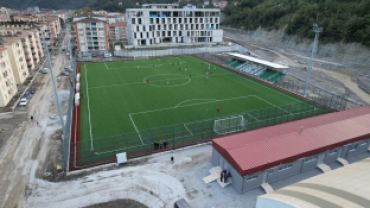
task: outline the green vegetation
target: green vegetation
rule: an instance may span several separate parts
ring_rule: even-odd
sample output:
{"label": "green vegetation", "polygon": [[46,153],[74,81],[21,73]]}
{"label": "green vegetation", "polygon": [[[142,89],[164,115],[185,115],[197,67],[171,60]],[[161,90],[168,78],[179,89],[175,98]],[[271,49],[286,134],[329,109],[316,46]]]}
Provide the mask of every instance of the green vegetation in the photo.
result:
{"label": "green vegetation", "polygon": [[231,2],[225,7],[224,11],[227,17],[223,24],[246,29],[254,30],[261,26],[268,30],[279,29],[288,24],[286,33],[290,35],[297,35],[304,37],[313,38],[314,34],[312,30],[312,25],[317,19],[320,26],[324,27],[324,31],[320,36],[320,40],[325,43],[330,42],[337,42],[343,40],[347,42],[357,42],[365,45],[370,46],[370,0],[312,0],[308,1],[290,0],[242,0],[240,6],[235,7]]}
{"label": "green vegetation", "polygon": [[[219,67],[205,62],[192,56],[179,57],[148,59],[133,61],[128,61],[82,64],[81,69],[81,108],[80,127],[81,131],[80,162],[85,163],[115,156],[116,152],[127,152],[128,154],[146,151],[153,147],[153,141],[168,140],[170,145],[175,143],[177,145],[214,137],[225,131],[216,132],[213,128],[215,119],[223,116],[234,115],[235,120],[225,120],[223,126],[231,127],[232,131],[239,131],[274,124],[315,114],[325,112],[325,110],[295,97]],[[90,149],[94,149],[95,157],[91,156]],[[220,112],[215,109],[220,106]],[[206,69],[209,75],[207,80]],[[244,120],[242,124],[241,114]],[[184,70],[187,65],[187,71]],[[200,120],[204,121],[194,123]]]}

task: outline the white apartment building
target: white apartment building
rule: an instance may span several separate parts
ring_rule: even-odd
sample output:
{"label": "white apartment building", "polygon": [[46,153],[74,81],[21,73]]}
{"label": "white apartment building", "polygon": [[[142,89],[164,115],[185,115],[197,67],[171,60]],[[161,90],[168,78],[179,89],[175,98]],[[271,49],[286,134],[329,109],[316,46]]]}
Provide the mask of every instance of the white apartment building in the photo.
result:
{"label": "white apartment building", "polygon": [[178,4],[144,4],[142,9],[126,9],[127,23],[127,33],[129,45],[139,46],[142,45],[151,45],[165,43],[190,43],[194,44],[199,43],[215,43],[222,42],[223,36],[223,30],[219,29],[221,13],[219,9],[199,9],[187,6],[183,8],[178,8]]}

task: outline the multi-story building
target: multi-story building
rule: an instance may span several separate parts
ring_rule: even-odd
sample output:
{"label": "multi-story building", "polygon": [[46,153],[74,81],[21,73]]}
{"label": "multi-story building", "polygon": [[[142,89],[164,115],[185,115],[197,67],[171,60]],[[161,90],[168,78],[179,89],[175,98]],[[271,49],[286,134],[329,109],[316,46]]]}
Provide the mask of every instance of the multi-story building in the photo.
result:
{"label": "multi-story building", "polygon": [[4,107],[10,102],[12,98],[17,92],[18,91],[11,67],[11,64],[9,60],[8,53],[6,48],[0,48],[0,72],[1,70],[0,77],[0,107]]}
{"label": "multi-story building", "polygon": [[178,4],[146,4],[140,9],[126,9],[127,23],[128,21],[127,28],[128,44],[136,46],[145,45],[150,45],[164,43],[215,43],[222,42],[223,30],[219,29],[220,19],[221,14],[219,9],[199,9],[192,7],[178,8]]}
{"label": "multi-story building", "polygon": [[108,26],[109,28],[108,33],[109,41],[121,41],[126,40],[127,42],[127,23],[125,22],[116,22],[118,23],[109,24]]}
{"label": "multi-story building", "polygon": [[43,51],[41,45],[39,36],[39,32],[36,30],[29,30],[27,31],[22,31],[19,35],[23,48],[27,66],[27,70],[28,69],[30,73],[35,68],[37,64],[44,55],[43,56]]}
{"label": "multi-story building", "polygon": [[26,79],[29,75],[29,70],[27,70],[27,67],[26,60],[21,40],[19,37],[1,37],[0,41],[4,47],[5,48],[6,48],[14,78],[17,84],[22,84]]}
{"label": "multi-story building", "polygon": [[93,51],[97,52],[101,51],[105,51],[109,49],[108,36],[108,27],[106,21],[101,18],[94,18],[90,16],[82,19],[80,18],[76,21],[74,23],[75,30],[76,32],[77,50],[80,52]]}

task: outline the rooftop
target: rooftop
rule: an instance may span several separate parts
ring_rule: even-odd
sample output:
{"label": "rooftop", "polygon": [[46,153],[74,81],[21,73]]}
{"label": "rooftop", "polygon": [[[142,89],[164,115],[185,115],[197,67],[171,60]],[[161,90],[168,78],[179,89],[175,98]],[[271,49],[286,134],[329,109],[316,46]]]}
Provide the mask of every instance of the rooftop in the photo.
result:
{"label": "rooftop", "polygon": [[245,176],[282,164],[290,163],[298,159],[314,155],[350,143],[370,138],[370,107],[360,107],[354,109],[322,115],[297,121],[243,133],[233,135],[213,140],[212,145],[228,162],[240,175]]}
{"label": "rooftop", "polygon": [[110,24],[107,26],[127,26],[127,22],[117,22],[115,23]]}
{"label": "rooftop", "polygon": [[[309,208],[318,207],[349,207],[353,208],[358,207],[370,207],[370,159],[366,159],[361,161],[333,170],[294,184],[283,188],[271,193],[258,197],[257,208],[262,207],[266,207],[263,202],[267,199],[285,204],[291,207]],[[268,206],[272,206],[271,202]]]}
{"label": "rooftop", "polygon": [[240,59],[253,62],[256,63],[269,67],[273,68],[274,69],[287,69],[290,68],[279,64],[278,64],[267,61],[253,57],[245,55],[244,55],[237,53],[228,53],[228,55],[239,58]]}

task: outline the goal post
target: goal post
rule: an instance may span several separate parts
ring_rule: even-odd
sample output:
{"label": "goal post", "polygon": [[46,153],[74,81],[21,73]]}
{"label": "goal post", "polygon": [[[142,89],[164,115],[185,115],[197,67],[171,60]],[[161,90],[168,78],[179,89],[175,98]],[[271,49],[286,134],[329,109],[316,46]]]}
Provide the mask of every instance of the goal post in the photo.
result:
{"label": "goal post", "polygon": [[247,126],[247,121],[248,120],[244,119],[243,115],[239,115],[237,116],[230,117],[228,118],[218,119],[214,121],[214,123],[213,130],[219,135],[235,132],[244,130]]}

